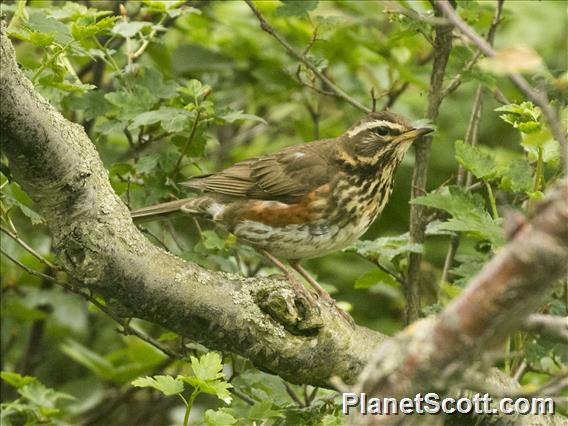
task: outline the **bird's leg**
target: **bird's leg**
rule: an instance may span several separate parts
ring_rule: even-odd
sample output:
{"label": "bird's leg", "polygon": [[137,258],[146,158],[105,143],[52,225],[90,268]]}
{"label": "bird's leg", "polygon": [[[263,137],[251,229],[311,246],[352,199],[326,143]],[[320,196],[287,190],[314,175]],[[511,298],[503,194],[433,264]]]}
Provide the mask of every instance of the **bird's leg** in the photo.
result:
{"label": "bird's leg", "polygon": [[300,274],[312,287],[317,293],[319,297],[329,302],[339,311],[340,315],[348,321],[351,326],[355,325],[353,318],[345,311],[338,306],[336,302],[322,286],[312,277],[310,273],[303,268],[298,260],[290,260],[290,264],[292,268]]}
{"label": "bird's leg", "polygon": [[316,304],[316,300],[312,295],[309,290],[304,287],[294,276],[293,272],[284,264],[269,252],[261,248],[261,252],[270,262],[284,273],[290,282],[300,294],[304,295],[308,300],[314,304]]}
{"label": "bird's leg", "polygon": [[312,287],[321,298],[327,299],[331,299],[331,297],[325,289],[303,268],[298,260],[290,260],[290,266],[302,276]]}

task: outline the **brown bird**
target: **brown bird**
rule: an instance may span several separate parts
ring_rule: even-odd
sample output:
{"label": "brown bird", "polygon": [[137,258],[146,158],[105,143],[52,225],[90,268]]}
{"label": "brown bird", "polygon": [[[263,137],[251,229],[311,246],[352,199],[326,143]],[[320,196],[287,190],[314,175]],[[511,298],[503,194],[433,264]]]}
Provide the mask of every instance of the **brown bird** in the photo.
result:
{"label": "brown bird", "polygon": [[[414,139],[431,132],[430,128],[413,128],[408,120],[394,113],[385,111],[371,113],[356,123],[339,137],[315,141],[287,148],[275,153],[245,160],[217,173],[194,177],[181,185],[202,191],[201,195],[191,198],[176,200],[132,211],[133,219],[178,212],[203,216],[221,224],[241,241],[258,249],[289,276],[288,270],[278,259],[287,259],[292,267],[304,277],[322,298],[332,300],[328,294],[299,263],[300,260],[318,257],[343,249],[361,237],[384,208],[392,191],[394,172]],[[296,285],[297,290],[310,297],[304,287]]]}

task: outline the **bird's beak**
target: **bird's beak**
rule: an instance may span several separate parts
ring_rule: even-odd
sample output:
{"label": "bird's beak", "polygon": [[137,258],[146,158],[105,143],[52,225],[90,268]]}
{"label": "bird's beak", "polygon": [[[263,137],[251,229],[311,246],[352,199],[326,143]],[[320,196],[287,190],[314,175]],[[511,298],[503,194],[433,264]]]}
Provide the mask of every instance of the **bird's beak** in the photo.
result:
{"label": "bird's beak", "polygon": [[423,128],[414,128],[402,134],[397,138],[400,142],[409,140],[413,140],[423,136],[430,133],[434,131],[436,129],[425,127],[421,127]]}

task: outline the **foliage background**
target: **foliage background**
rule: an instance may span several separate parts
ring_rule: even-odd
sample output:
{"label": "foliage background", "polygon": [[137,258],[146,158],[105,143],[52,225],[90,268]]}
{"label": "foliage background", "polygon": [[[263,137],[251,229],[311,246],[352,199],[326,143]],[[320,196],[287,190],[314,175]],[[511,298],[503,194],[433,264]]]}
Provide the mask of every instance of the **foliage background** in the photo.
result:
{"label": "foliage background", "polygon": [[[320,93],[328,90],[264,31],[245,2],[127,2],[122,10],[116,1],[85,2],[30,1],[2,3],[20,63],[38,90],[69,119],[84,126],[104,161],[115,190],[132,209],[185,194],[177,183],[195,174],[216,171],[240,160],[313,139],[337,136],[364,114],[343,100]],[[223,404],[231,398],[216,387],[198,398],[191,419],[212,424],[250,421],[333,423],[340,422],[334,393],[322,390],[310,401],[313,388],[284,384],[281,379],[256,371],[243,359],[223,353],[224,376],[217,375],[221,359],[203,358],[211,371],[199,378],[199,364],[176,361],[136,337],[117,332],[117,324],[90,303],[54,285],[51,280],[27,272],[4,254],[37,272],[65,281],[65,276],[50,265],[56,263],[43,221],[18,185],[9,181],[9,167],[3,163],[2,188],[2,311],[2,370],[37,377],[42,383],[5,374],[2,385],[3,423],[25,418],[31,423],[43,419],[72,424],[160,424],[182,422],[185,402],[173,397],[180,381],[157,387],[161,392],[131,386],[132,379],[159,374],[186,377],[186,396],[204,384],[232,382],[232,403]],[[397,172],[395,190],[385,211],[364,237],[368,246],[306,262],[307,266],[359,323],[391,335],[403,327],[404,300],[400,282],[374,266],[374,252],[382,253],[381,265],[404,275],[408,250],[423,250],[422,278],[424,315],[434,313],[460,292],[467,280],[503,241],[502,235],[491,235],[486,229],[502,224],[491,209],[490,185],[501,217],[508,208],[527,210],[560,171],[558,149],[534,107],[523,104],[502,120],[493,91],[498,87],[512,104],[525,100],[493,64],[481,62],[466,70],[476,50],[457,36],[446,73],[447,82],[461,72],[461,86],[442,103],[429,164],[428,189],[439,194],[423,200],[441,224],[422,248],[408,246],[406,238],[384,240],[406,234],[409,226],[409,197],[414,155],[410,151]],[[257,6],[274,28],[349,95],[370,108],[373,88],[380,106],[392,102],[392,110],[416,120],[424,115],[431,68],[431,25],[394,12],[399,7],[430,15],[432,8],[428,2],[257,2]],[[520,61],[535,85],[545,91],[556,104],[566,101],[566,18],[564,2],[506,2],[495,40],[495,48],[529,46]],[[148,236],[180,256],[211,268],[253,275],[273,273],[252,250],[236,245],[230,236],[187,218],[174,218],[169,221],[143,224]],[[511,338],[502,368],[512,375],[524,364],[520,377],[527,390],[536,389],[563,368],[567,352],[558,345],[521,333]],[[133,319],[132,326],[182,354],[199,358],[207,349],[148,323]],[[481,34],[486,34],[495,10],[495,2],[457,2],[460,15]],[[478,148],[470,151],[454,141],[463,140],[469,122],[474,94],[481,84],[485,104],[479,123]],[[440,283],[452,219],[459,222],[462,237],[452,275]],[[482,183],[449,195],[443,189],[454,183],[460,162]],[[543,311],[566,316],[566,283],[560,283]],[[42,255],[43,262],[7,235],[16,235]],[[384,245],[394,250],[390,260]]]}

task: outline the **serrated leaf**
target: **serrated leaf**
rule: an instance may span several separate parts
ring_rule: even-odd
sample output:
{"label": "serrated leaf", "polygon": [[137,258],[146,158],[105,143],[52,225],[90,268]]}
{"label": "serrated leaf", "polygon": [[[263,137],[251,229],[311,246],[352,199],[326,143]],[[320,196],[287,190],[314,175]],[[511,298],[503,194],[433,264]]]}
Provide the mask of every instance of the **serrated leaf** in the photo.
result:
{"label": "serrated leaf", "polygon": [[151,174],[157,167],[159,160],[159,154],[152,154],[143,157],[139,159],[138,163],[135,163],[134,167],[137,173],[144,174]]}
{"label": "serrated leaf", "polygon": [[6,193],[3,193],[3,200],[6,204],[8,208],[13,207],[17,208],[31,221],[32,225],[36,225],[40,224],[45,223],[45,219],[35,211],[19,201],[17,199]]}
{"label": "serrated leaf", "polygon": [[83,25],[74,22],[71,27],[71,33],[74,39],[81,41],[85,39],[91,37],[101,34],[109,30],[115,23],[119,18],[114,16],[104,18],[97,22],[93,24]]}
{"label": "serrated leaf", "polygon": [[531,102],[524,102],[520,104],[511,104],[502,106],[495,109],[498,112],[505,112],[499,117],[519,130],[524,133],[531,133],[539,131],[541,129],[542,125],[539,120],[541,116],[541,111]]}
{"label": "serrated leaf", "polygon": [[520,192],[527,193],[531,191],[533,187],[533,176],[532,178],[533,171],[528,161],[522,159],[513,162],[504,172],[500,184],[500,188],[515,192]]}
{"label": "serrated leaf", "polygon": [[14,372],[10,372],[2,371],[0,374],[0,378],[15,388],[19,388],[37,380],[35,377],[24,375],[19,374]]}
{"label": "serrated leaf", "polygon": [[356,252],[365,257],[376,257],[382,260],[386,260],[391,261],[398,256],[412,252],[418,253],[422,253],[423,249],[421,245],[410,243],[408,234],[404,234],[396,237],[383,237],[372,241],[366,240],[358,241],[348,248],[344,249],[344,251],[349,251]]}
{"label": "serrated leaf", "polygon": [[101,116],[104,116],[111,107],[105,98],[103,92],[98,90],[93,90],[79,95],[75,95],[69,98],[69,105],[77,111],[81,111],[86,119],[94,119]]}
{"label": "serrated leaf", "polygon": [[489,180],[495,177],[496,173],[496,165],[494,159],[489,155],[481,151],[478,147],[467,144],[461,140],[457,140],[455,143],[455,156],[459,163],[479,179]]}
{"label": "serrated leaf", "polygon": [[157,375],[152,377],[147,376],[145,377],[139,378],[131,382],[132,385],[136,387],[148,387],[153,388],[159,391],[165,395],[165,396],[169,396],[181,393],[185,389],[182,381],[178,379],[168,375]]}
{"label": "serrated leaf", "polygon": [[391,276],[385,272],[380,269],[376,268],[368,271],[356,279],[354,286],[357,289],[368,288],[372,287],[377,284],[382,283],[391,286],[396,287],[400,287],[400,283]]}
{"label": "serrated leaf", "polygon": [[242,121],[247,120],[260,122],[264,124],[268,123],[262,118],[258,116],[251,114],[246,114],[241,111],[231,111],[218,116],[226,122],[231,123],[238,121]]}
{"label": "serrated leaf", "polygon": [[209,408],[205,413],[205,425],[209,426],[232,425],[237,423],[237,419],[234,418],[231,414],[226,412],[222,409],[214,411]]}
{"label": "serrated leaf", "polygon": [[139,32],[146,28],[150,28],[153,24],[151,22],[135,21],[128,22],[120,21],[112,29],[112,33],[119,35],[125,38],[130,38],[134,36]]}
{"label": "serrated leaf", "polygon": [[215,231],[211,230],[206,230],[201,233],[203,240],[203,244],[206,249],[211,250],[223,250],[225,247],[225,240],[218,235]]}
{"label": "serrated leaf", "polygon": [[500,223],[492,218],[486,210],[484,206],[484,200],[480,195],[467,192],[462,188],[457,186],[445,187],[442,192],[436,192],[410,200],[414,204],[419,204],[443,210],[451,214],[453,217],[447,221],[431,223],[428,227],[428,232],[432,234],[441,233],[445,233],[449,231],[456,232],[466,232],[478,238],[490,241],[494,247],[499,246],[504,242],[504,238]]}
{"label": "serrated leaf", "polygon": [[219,354],[215,352],[209,352],[198,358],[191,356],[191,367],[195,376],[204,381],[215,380],[223,376],[221,372],[223,366],[221,358]]}
{"label": "serrated leaf", "polygon": [[284,415],[279,411],[272,409],[274,403],[270,400],[266,400],[264,401],[255,403],[249,410],[248,415],[248,419],[260,421],[275,417],[284,417]]}
{"label": "serrated leaf", "polygon": [[450,270],[451,274],[457,278],[453,280],[453,284],[463,287],[468,283],[470,279],[478,273],[487,261],[488,256],[483,254],[478,254],[474,256],[472,255],[465,256],[467,255],[456,256],[456,261],[460,262],[460,264]]}
{"label": "serrated leaf", "polygon": [[136,86],[132,92],[126,92],[120,91],[107,93],[103,96],[106,100],[120,109],[119,116],[122,120],[133,119],[140,114],[152,110],[154,105],[158,100],[158,98],[146,88],[141,86]]}
{"label": "serrated leaf", "polygon": [[191,97],[194,102],[199,103],[211,90],[211,86],[205,85],[200,81],[196,79],[192,79],[187,82],[185,86],[178,89],[180,93],[185,95]]}
{"label": "serrated leaf", "polygon": [[165,131],[172,133],[180,132],[190,127],[193,114],[183,109],[163,107],[157,110],[145,112],[136,116],[129,127],[129,128],[134,129],[141,126],[154,124],[160,122]]}
{"label": "serrated leaf", "polygon": [[55,407],[55,403],[60,399],[74,399],[74,397],[64,393],[59,392],[47,387],[38,381],[34,381],[18,389],[18,393],[32,403],[40,407],[53,408]]}
{"label": "serrated leaf", "polygon": [[36,32],[32,32],[27,36],[27,40],[34,45],[40,47],[44,47],[50,45],[54,42],[55,38],[53,34],[49,33]]}

